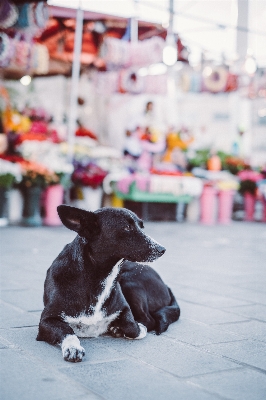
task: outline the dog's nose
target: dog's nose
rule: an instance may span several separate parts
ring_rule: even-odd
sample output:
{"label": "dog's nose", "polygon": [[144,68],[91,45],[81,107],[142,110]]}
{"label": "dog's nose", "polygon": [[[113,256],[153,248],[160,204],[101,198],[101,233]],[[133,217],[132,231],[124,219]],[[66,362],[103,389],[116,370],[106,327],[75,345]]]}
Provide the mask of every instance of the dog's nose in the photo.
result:
{"label": "dog's nose", "polygon": [[159,245],[157,248],[158,252],[162,255],[165,253],[166,249],[162,246]]}

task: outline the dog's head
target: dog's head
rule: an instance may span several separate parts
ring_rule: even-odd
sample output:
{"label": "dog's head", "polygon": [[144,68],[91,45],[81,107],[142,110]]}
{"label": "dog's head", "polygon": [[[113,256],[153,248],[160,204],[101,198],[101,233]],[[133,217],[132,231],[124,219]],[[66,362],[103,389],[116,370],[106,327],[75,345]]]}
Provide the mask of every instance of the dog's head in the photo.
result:
{"label": "dog's head", "polygon": [[143,232],[144,227],[143,222],[135,213],[123,208],[102,208],[94,212],[87,211],[64,205],[60,205],[57,209],[62,223],[68,228],[78,233],[78,235],[88,240],[93,253],[100,252],[111,258],[124,259],[135,262],[151,262],[163,255],[166,249]]}

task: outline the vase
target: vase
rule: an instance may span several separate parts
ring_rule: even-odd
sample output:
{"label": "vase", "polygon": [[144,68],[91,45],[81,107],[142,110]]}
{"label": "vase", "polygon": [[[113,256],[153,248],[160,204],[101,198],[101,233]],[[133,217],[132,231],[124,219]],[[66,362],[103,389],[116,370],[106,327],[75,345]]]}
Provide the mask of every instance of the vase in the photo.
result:
{"label": "vase", "polygon": [[40,203],[42,191],[42,188],[38,186],[33,186],[31,187],[27,187],[23,188],[23,196],[24,200],[23,207],[23,212],[22,225],[32,227],[42,226],[41,210]]}
{"label": "vase", "polygon": [[18,189],[11,188],[9,196],[8,215],[9,223],[12,224],[20,224],[22,219],[23,207],[23,197],[21,191]]}
{"label": "vase", "polygon": [[199,198],[196,197],[191,200],[187,207],[186,218],[187,222],[191,223],[195,223],[199,221],[200,217],[200,203]]}
{"label": "vase", "polygon": [[254,221],[254,216],[256,199],[255,195],[252,194],[248,192],[247,191],[244,195],[244,203],[245,217],[245,221]]}
{"label": "vase", "polygon": [[101,187],[95,188],[95,189],[91,187],[83,187],[82,189],[84,201],[84,208],[90,211],[95,211],[100,208],[101,208],[103,191]]}
{"label": "vase", "polygon": [[64,188],[62,185],[58,184],[56,185],[52,185],[46,188],[44,196],[44,202],[45,216],[43,220],[43,223],[48,226],[61,226],[62,224],[57,212],[57,207],[63,203],[64,193]]}
{"label": "vase", "polygon": [[221,160],[218,155],[213,155],[209,160],[208,158],[207,165],[207,169],[213,171],[220,171],[221,169]]}
{"label": "vase", "polygon": [[0,227],[3,227],[8,225],[8,202],[10,189],[5,187],[0,187]]}
{"label": "vase", "polygon": [[208,186],[204,186],[200,201],[200,205],[201,217],[200,222],[203,224],[209,225],[213,225],[215,223],[216,219],[216,189],[212,187]]}
{"label": "vase", "polygon": [[266,222],[266,200],[265,197],[262,201],[262,222]]}
{"label": "vase", "polygon": [[219,193],[218,218],[218,222],[222,224],[229,224],[231,223],[233,207],[234,191],[232,190],[221,190]]}

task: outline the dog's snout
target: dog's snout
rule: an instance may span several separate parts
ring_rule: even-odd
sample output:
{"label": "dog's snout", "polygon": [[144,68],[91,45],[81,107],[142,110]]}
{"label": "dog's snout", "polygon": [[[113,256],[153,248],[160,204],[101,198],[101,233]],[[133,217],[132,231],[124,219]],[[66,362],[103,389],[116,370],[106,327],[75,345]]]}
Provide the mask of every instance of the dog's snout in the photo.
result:
{"label": "dog's snout", "polygon": [[164,254],[166,250],[163,246],[159,245],[157,249],[160,254],[163,255]]}

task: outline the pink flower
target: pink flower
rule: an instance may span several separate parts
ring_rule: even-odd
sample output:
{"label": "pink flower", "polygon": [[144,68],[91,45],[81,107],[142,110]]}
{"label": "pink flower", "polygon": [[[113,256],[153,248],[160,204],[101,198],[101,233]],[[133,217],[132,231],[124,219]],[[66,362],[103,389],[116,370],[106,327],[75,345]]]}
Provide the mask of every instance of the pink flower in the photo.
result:
{"label": "pink flower", "polygon": [[239,172],[238,175],[241,181],[242,180],[250,180],[256,182],[263,179],[263,176],[259,172],[251,170],[243,170]]}

